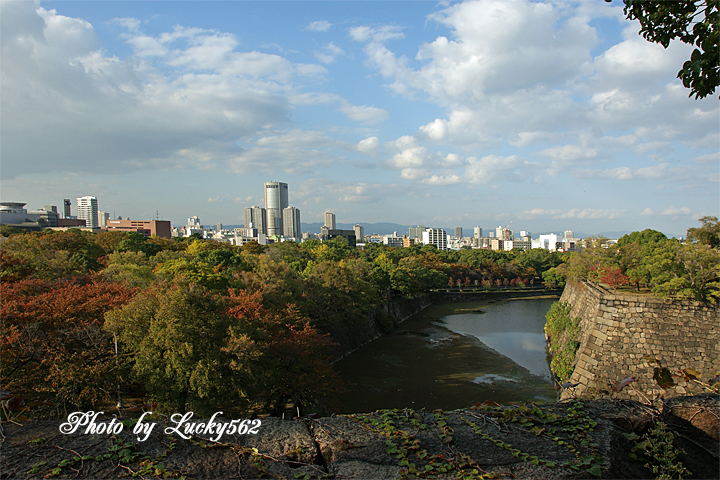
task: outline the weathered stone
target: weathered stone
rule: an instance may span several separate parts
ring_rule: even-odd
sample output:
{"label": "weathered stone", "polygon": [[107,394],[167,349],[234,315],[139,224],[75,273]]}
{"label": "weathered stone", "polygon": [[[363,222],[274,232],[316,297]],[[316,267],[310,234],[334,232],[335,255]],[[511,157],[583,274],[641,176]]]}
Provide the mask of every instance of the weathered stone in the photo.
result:
{"label": "weathered stone", "polygon": [[[190,440],[164,435],[160,424],[146,442],[140,442],[128,431],[114,438],[89,435],[60,435],[57,421],[29,422],[26,426],[3,423],[3,443],[0,452],[0,479],[18,479],[52,477],[85,479],[150,478],[167,475],[206,479],[312,478],[367,479],[400,478],[410,462],[420,472],[445,466],[448,470],[433,477],[439,480],[460,478],[474,469],[493,478],[535,479],[542,480],[596,478],[578,463],[581,455],[600,455],[601,461],[598,465],[601,478],[651,478],[652,472],[644,467],[647,458],[632,459],[627,455],[634,443],[623,434],[647,432],[660,417],[671,430],[681,434],[676,440],[687,453],[680,458],[692,478],[718,478],[717,450],[720,395],[669,399],[661,413],[635,402],[610,399],[572,403],[537,405],[539,414],[521,413],[517,405],[500,409],[465,409],[439,414],[446,425],[442,429],[436,414],[406,410],[362,415],[299,420],[263,419],[257,435],[224,436],[219,443],[197,437]],[[567,418],[569,411],[578,407],[598,425],[579,429],[564,421],[546,424],[533,434],[534,423],[525,425],[511,418]],[[119,441],[123,442],[126,460],[101,458]],[[570,437],[585,434],[594,446],[582,446]],[[574,443],[573,450],[558,444],[555,436]],[[543,433],[549,424],[553,429],[552,436]],[[559,467],[566,462],[578,469]],[[536,406],[530,405],[524,412],[532,412]],[[85,458],[71,461],[77,453]],[[502,413],[506,410],[516,413],[507,416]]]}

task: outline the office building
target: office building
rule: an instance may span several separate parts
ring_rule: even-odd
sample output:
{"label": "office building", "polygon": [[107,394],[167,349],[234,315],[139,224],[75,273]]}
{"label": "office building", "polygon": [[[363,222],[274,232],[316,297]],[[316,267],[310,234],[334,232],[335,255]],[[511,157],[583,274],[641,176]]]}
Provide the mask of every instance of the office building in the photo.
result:
{"label": "office building", "polygon": [[362,243],[364,240],[364,227],[358,224],[357,224],[352,228],[354,229],[356,238],[356,242]]}
{"label": "office building", "polygon": [[443,250],[447,250],[447,236],[446,232],[442,229],[436,228],[427,228],[422,234],[423,244],[428,245],[435,245],[437,249]]}
{"label": "office building", "polygon": [[266,214],[265,208],[257,206],[252,206],[244,209],[244,228],[255,228],[261,233],[267,233]]}
{"label": "office building", "polygon": [[107,227],[107,223],[110,217],[110,216],[109,212],[101,211],[98,212],[99,222],[99,226],[103,228]]}
{"label": "office building", "polygon": [[457,227],[457,225],[454,229],[454,236],[457,238],[462,238],[463,234],[463,230],[462,227]]}
{"label": "office building", "polygon": [[401,248],[404,247],[403,238],[398,236],[397,231],[392,235],[387,235],[383,236],[383,243],[385,246],[397,248],[397,247]]}
{"label": "office building", "polygon": [[63,218],[67,219],[71,218],[71,203],[70,199],[64,199],[64,214]]}
{"label": "office building", "polygon": [[474,238],[477,239],[478,239],[482,237],[482,228],[478,226],[477,225],[474,229]]}
{"label": "office building", "polygon": [[321,229],[321,241],[329,240],[340,237],[347,239],[348,246],[352,247],[356,247],[356,240],[355,231],[353,230],[329,229],[323,226]]}
{"label": "office building", "polygon": [[92,196],[85,196],[76,199],[77,213],[77,218],[80,219],[85,220],[86,227],[93,228],[99,227],[99,223],[98,202],[96,197]]}
{"label": "office building", "polygon": [[283,210],[289,206],[288,197],[288,183],[276,182],[264,182],[264,193],[266,217],[266,227],[268,236],[279,236],[283,234],[283,220],[282,218]]}
{"label": "office building", "polygon": [[289,238],[301,238],[302,233],[301,229],[300,214],[300,210],[292,206],[287,206],[283,211],[283,236]]}
{"label": "office building", "polygon": [[324,226],[331,230],[335,230],[336,229],[336,225],[335,214],[328,211],[326,211],[324,217]]}
{"label": "office building", "polygon": [[155,236],[170,239],[171,237],[171,222],[167,220],[127,220],[107,220],[107,229],[110,233],[111,231],[128,232],[136,232],[148,237]]}
{"label": "office building", "polygon": [[419,225],[416,227],[410,227],[409,230],[409,238],[413,238],[422,239],[423,237],[423,233],[426,229],[424,225]]}

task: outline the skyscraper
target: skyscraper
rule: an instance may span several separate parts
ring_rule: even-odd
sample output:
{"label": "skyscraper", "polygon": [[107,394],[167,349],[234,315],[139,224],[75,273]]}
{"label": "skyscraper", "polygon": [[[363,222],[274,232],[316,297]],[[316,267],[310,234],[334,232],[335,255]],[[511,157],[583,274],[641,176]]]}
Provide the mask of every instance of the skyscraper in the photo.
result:
{"label": "skyscraper", "polygon": [[83,197],[77,198],[77,218],[85,220],[86,224],[86,227],[95,228],[99,227],[99,219],[97,198],[92,196],[85,196]]}
{"label": "skyscraper", "polygon": [[264,194],[267,223],[267,236],[283,235],[283,222],[282,215],[285,208],[289,206],[288,197],[288,187],[287,183],[275,182],[266,182],[264,185]]}
{"label": "skyscraper", "polygon": [[244,227],[248,228],[252,227],[257,229],[259,233],[267,234],[266,212],[264,208],[257,206],[252,206],[244,209]]}
{"label": "skyscraper", "polygon": [[64,218],[68,219],[71,218],[71,204],[70,199],[64,199]]}
{"label": "skyscraper", "polygon": [[325,214],[324,226],[328,228],[328,229],[335,230],[336,228],[335,214],[328,211],[326,211]]}
{"label": "skyscraper", "polygon": [[482,228],[478,226],[477,225],[474,229],[474,238],[481,238],[482,236]]}
{"label": "skyscraper", "polygon": [[454,236],[457,238],[461,238],[463,235],[463,231],[462,227],[457,227],[457,225],[454,229]]}
{"label": "skyscraper", "polygon": [[283,211],[283,236],[291,238],[301,238],[302,232],[301,233],[300,212],[296,207],[288,206]]}
{"label": "skyscraper", "polygon": [[353,228],[355,232],[356,240],[357,243],[361,243],[364,242],[364,227],[358,224],[355,224]]}

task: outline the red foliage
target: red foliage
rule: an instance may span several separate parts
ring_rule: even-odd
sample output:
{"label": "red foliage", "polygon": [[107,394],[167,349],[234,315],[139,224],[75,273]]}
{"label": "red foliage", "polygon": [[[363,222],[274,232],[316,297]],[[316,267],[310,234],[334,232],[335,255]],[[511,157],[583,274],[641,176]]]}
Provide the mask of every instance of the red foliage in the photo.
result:
{"label": "red foliage", "polygon": [[240,357],[248,353],[246,343],[239,339],[239,335],[247,335],[259,351],[254,364],[251,369],[255,374],[267,406],[273,405],[273,414],[279,414],[287,401],[291,400],[300,408],[313,399],[337,391],[340,381],[330,362],[329,349],[331,343],[328,336],[320,333],[298,311],[295,305],[289,303],[283,311],[267,310],[262,305],[262,292],[248,292],[244,290],[230,290],[228,315],[243,322],[233,331],[224,351],[238,357],[236,368],[244,361]]}
{"label": "red foliage", "polygon": [[605,283],[609,285],[614,288],[619,285],[623,285],[631,283],[629,277],[622,272],[620,268],[612,266],[606,266],[601,269],[599,278],[600,282]]}
{"label": "red foliage", "polygon": [[134,290],[122,285],[107,283],[86,277],[76,277],[70,280],[55,281],[30,279],[0,285],[1,304],[0,311],[2,318],[0,344],[3,354],[2,368],[0,374],[3,388],[14,394],[21,394],[30,400],[51,400],[58,405],[66,402],[77,407],[87,406],[106,399],[110,385],[114,385],[117,373],[113,371],[116,362],[107,361],[114,356],[113,336],[102,330],[105,312],[124,304],[132,297]]}

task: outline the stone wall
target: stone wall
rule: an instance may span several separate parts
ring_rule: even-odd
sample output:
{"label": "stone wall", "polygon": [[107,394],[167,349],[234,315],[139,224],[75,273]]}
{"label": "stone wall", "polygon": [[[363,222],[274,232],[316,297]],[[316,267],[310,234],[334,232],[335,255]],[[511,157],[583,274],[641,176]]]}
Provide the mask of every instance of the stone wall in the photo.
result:
{"label": "stone wall", "polygon": [[[563,398],[609,390],[609,385],[632,375],[638,379],[633,385],[648,398],[661,394],[670,395],[702,392],[702,386],[675,378],[678,385],[666,391],[660,388],[653,378],[654,359],[659,360],[674,373],[684,368],[691,368],[701,373],[704,382],[720,373],[720,326],[718,322],[718,306],[701,302],[659,299],[649,296],[616,294],[598,285],[585,282],[568,282],[560,300],[571,305],[571,318],[579,317],[581,330],[580,346],[576,355],[571,382],[581,384],[574,388],[563,392]],[[615,396],[642,400],[641,396],[629,386]]]}

